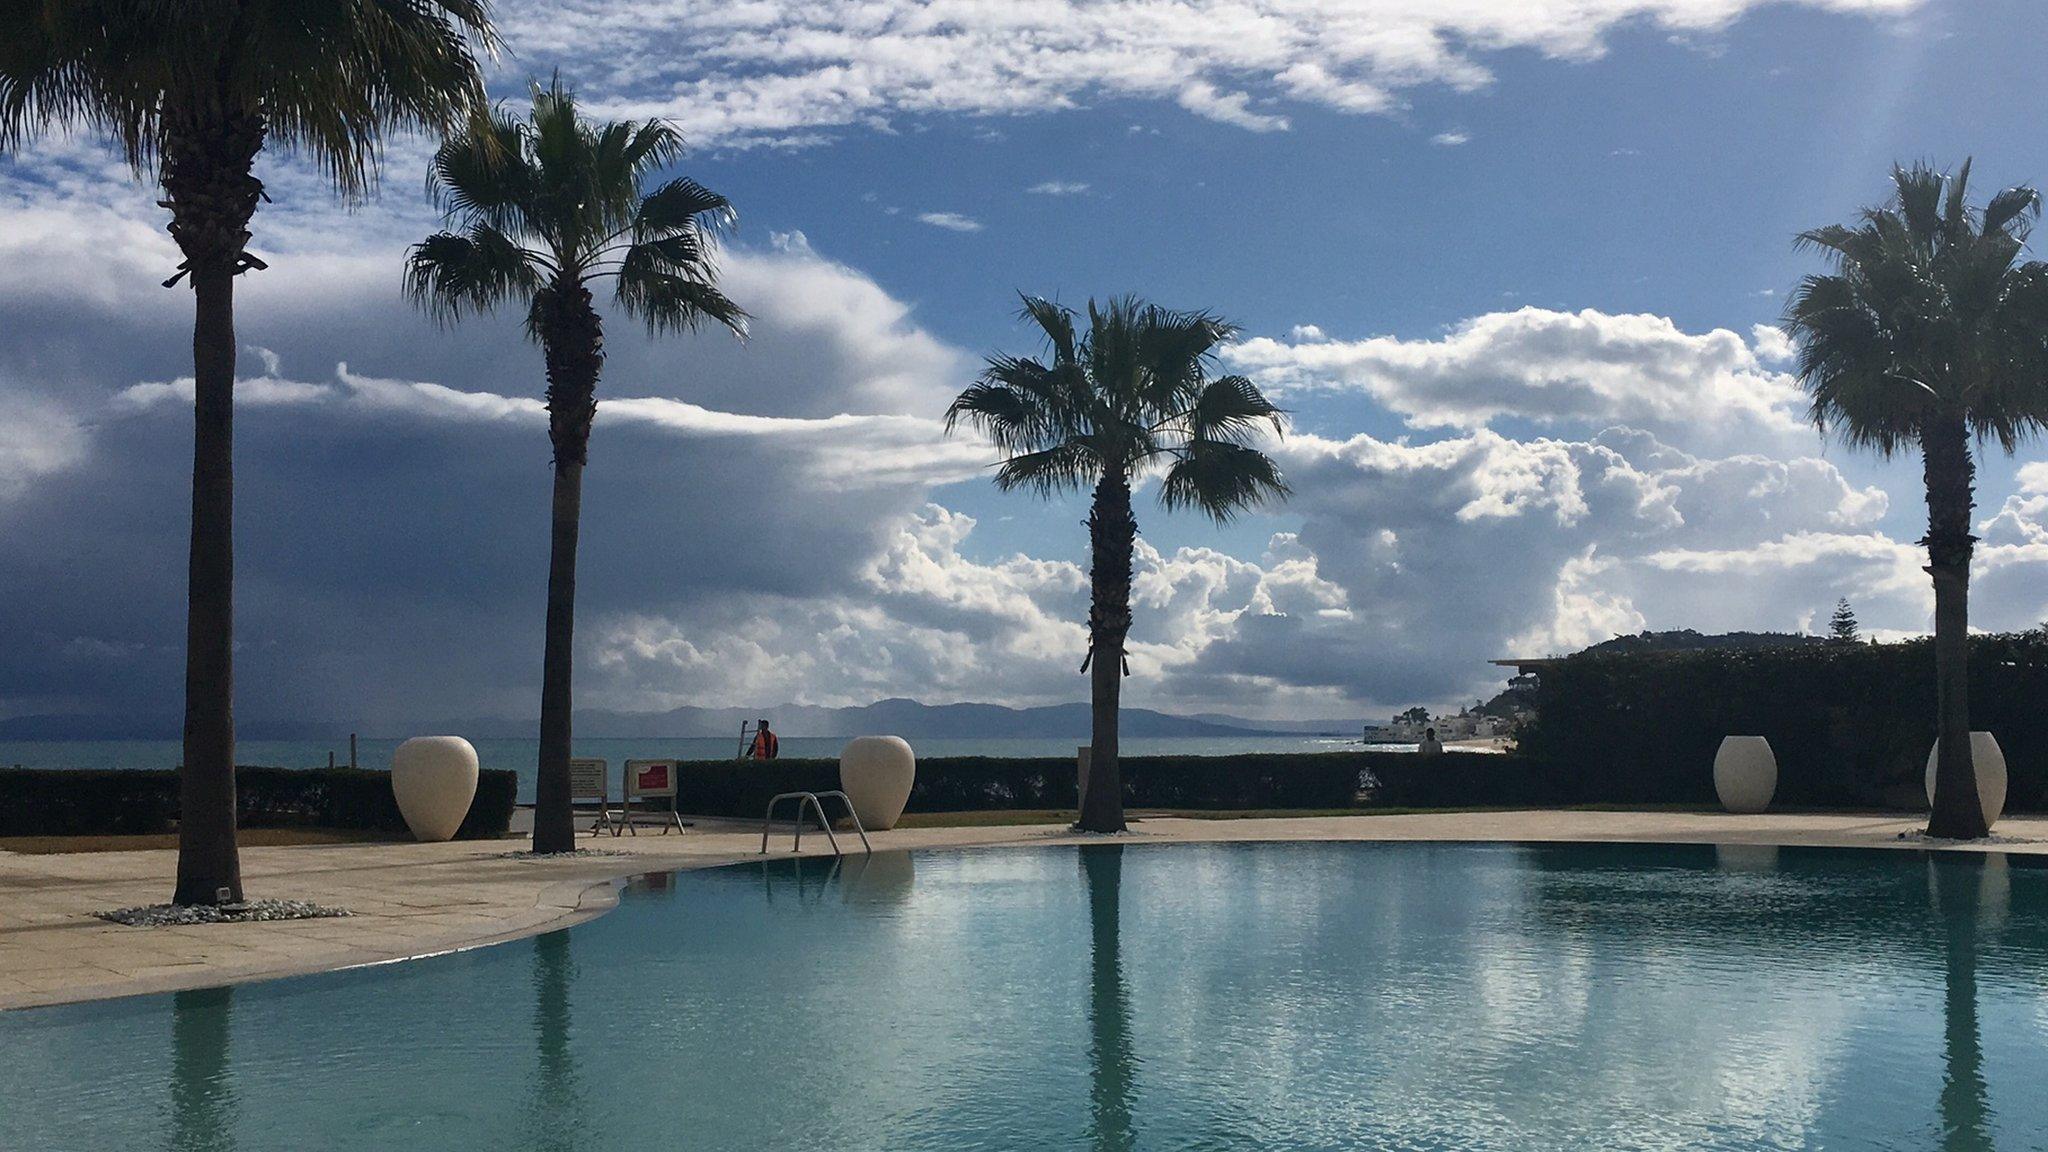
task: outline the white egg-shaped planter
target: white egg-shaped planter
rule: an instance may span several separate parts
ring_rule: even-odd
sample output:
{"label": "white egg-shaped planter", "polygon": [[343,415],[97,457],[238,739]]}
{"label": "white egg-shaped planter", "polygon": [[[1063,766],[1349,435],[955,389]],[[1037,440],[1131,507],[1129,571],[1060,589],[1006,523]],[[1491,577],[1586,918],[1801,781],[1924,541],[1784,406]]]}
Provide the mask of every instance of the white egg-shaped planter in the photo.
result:
{"label": "white egg-shaped planter", "polygon": [[[1994,825],[2002,814],[2008,786],[2007,766],[2001,748],[1991,732],[1974,730],[1970,735],[1970,744],[1979,800],[1987,829]],[[1930,809],[1934,802],[1939,747],[1938,740],[1927,757],[1924,776],[1925,790]]]}
{"label": "white egg-shaped planter", "polygon": [[840,758],[840,780],[863,827],[870,830],[886,830],[894,827],[908,801],[915,779],[915,757],[910,745],[898,736],[862,736],[853,738],[843,747]]}
{"label": "white egg-shaped planter", "polygon": [[418,841],[449,841],[460,827],[475,796],[479,774],[479,761],[476,751],[466,739],[454,736],[425,736],[406,740],[394,753],[391,772],[393,792],[402,816]]}
{"label": "white egg-shaped planter", "polygon": [[1713,776],[1717,796],[1726,811],[1738,814],[1754,814],[1766,811],[1775,793],[1778,772],[1774,754],[1766,738],[1759,736],[1729,735],[1721,742],[1714,761]]}

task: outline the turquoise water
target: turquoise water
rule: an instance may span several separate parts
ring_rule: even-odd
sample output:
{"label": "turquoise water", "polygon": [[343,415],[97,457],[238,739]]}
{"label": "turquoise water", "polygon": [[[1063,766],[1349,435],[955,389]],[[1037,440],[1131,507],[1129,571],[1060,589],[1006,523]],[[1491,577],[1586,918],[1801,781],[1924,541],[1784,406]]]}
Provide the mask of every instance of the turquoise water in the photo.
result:
{"label": "turquoise water", "polygon": [[[181,744],[174,740],[0,741],[0,766],[43,768],[158,769],[175,767],[181,760]],[[1318,752],[1360,747],[1356,737],[1251,736],[1247,737],[1135,737],[1122,740],[1123,755],[1221,755],[1245,752]],[[737,738],[579,738],[574,749],[577,755],[607,758],[615,767],[628,758],[718,759],[734,756]],[[1080,738],[926,738],[911,741],[919,756],[1073,757]],[[330,753],[340,765],[348,762],[348,744],[345,738],[337,742],[244,740],[237,744],[238,763],[298,768],[326,766]],[[520,798],[531,801],[538,745],[531,739],[474,739],[484,768],[509,768],[520,775]],[[847,737],[783,737],[780,754],[790,758],[837,757]],[[388,769],[399,739],[360,739],[357,764],[364,768]]]}
{"label": "turquoise water", "polygon": [[428,960],[240,988],[0,1014],[0,1146],[12,1149],[1294,1149],[2042,1149],[2048,1132],[2048,871],[1999,856],[1930,858],[1920,853],[1622,846],[1352,845],[1130,846],[933,853],[743,866],[640,881],[612,914],[564,933]]}

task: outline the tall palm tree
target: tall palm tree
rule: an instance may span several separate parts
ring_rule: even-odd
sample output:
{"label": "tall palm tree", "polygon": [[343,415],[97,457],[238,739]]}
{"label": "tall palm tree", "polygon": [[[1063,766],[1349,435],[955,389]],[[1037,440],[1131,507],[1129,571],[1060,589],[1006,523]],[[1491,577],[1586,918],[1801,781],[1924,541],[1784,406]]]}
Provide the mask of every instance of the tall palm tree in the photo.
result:
{"label": "tall palm tree", "polygon": [[267,142],[278,142],[318,164],[345,198],[360,196],[372,185],[382,138],[391,129],[445,130],[481,107],[485,95],[475,52],[496,47],[485,0],[304,0],[288,4],[232,0],[180,3],[157,0],[0,0],[0,149],[12,149],[40,131],[87,127],[113,139],[139,174],[152,173],[164,191],[170,231],[184,258],[167,287],[186,277],[194,294],[195,443],[189,566],[186,689],[176,903],[197,904],[243,899],[235,832],[232,588],[232,410],[237,346],[233,310],[235,276],[266,265],[248,250],[250,222],[265,191],[252,166]]}
{"label": "tall palm tree", "polygon": [[1789,301],[1784,326],[1798,346],[1797,371],[1810,398],[1810,416],[1820,428],[1887,458],[1917,447],[1923,457],[1928,519],[1926,545],[1935,598],[1938,758],[1935,801],[1927,833],[1940,837],[1977,838],[1988,832],[1976,792],[1967,697],[1967,607],[1975,469],[1971,441],[1994,442],[2009,454],[2048,417],[2043,338],[2048,338],[2048,265],[2021,259],[2041,198],[2032,187],[2001,190],[1979,209],[1965,201],[1970,168],[1967,161],[1952,178],[1924,164],[1894,168],[1891,200],[1861,213],[1854,224],[1826,226],[1799,234],[1797,243],[1825,255],[1834,271],[1805,277]]}
{"label": "tall palm tree", "polygon": [[1044,337],[1049,358],[991,356],[981,377],[954,400],[947,412],[948,430],[964,419],[982,431],[1004,457],[994,477],[1000,490],[1026,489],[1045,497],[1093,486],[1089,519],[1092,598],[1086,671],[1091,667],[1091,754],[1078,827],[1109,833],[1125,828],[1118,758],[1118,711],[1127,637],[1132,621],[1129,601],[1136,527],[1131,498],[1133,482],[1163,466],[1160,497],[1167,510],[1193,508],[1224,524],[1241,510],[1285,497],[1289,492],[1274,461],[1252,446],[1264,427],[1281,432],[1280,412],[1247,377],[1210,375],[1216,348],[1234,336],[1236,327],[1206,312],[1173,312],[1128,296],[1088,305],[1088,332],[1077,333],[1075,312],[1050,301],[1026,296],[1021,313]]}
{"label": "tall palm tree", "polygon": [[575,846],[569,792],[573,622],[581,487],[604,353],[602,321],[590,286],[610,280],[617,303],[654,333],[693,330],[708,321],[745,336],[746,313],[716,288],[715,240],[735,214],[725,198],[684,177],[647,187],[659,171],[680,159],[684,143],[675,128],[661,121],[590,123],[580,118],[574,96],[557,78],[547,87],[534,86],[532,111],[525,121],[498,111],[447,141],[434,159],[429,183],[456,231],[436,233],[410,249],[406,281],[412,297],[445,324],[509,301],[525,305],[527,335],[543,348],[554,464],[551,547],[545,634],[534,852],[562,852]]}

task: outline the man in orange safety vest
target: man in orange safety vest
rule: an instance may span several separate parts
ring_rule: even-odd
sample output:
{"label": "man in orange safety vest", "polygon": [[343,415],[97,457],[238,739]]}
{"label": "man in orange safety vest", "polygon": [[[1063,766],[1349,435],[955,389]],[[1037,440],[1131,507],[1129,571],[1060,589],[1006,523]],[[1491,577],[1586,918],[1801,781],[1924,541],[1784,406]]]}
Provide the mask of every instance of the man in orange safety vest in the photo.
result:
{"label": "man in orange safety vest", "polygon": [[749,753],[750,758],[757,760],[773,760],[779,755],[779,739],[770,729],[768,720],[764,718],[759,721]]}

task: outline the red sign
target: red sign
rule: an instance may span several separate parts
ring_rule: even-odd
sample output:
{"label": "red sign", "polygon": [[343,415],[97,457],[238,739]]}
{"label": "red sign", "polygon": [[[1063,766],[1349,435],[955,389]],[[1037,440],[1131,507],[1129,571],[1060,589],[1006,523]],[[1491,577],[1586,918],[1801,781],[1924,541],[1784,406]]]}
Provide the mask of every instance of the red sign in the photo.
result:
{"label": "red sign", "polygon": [[669,788],[669,764],[657,764],[644,767],[639,770],[636,779],[636,790],[643,792],[662,791]]}

